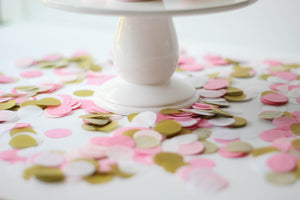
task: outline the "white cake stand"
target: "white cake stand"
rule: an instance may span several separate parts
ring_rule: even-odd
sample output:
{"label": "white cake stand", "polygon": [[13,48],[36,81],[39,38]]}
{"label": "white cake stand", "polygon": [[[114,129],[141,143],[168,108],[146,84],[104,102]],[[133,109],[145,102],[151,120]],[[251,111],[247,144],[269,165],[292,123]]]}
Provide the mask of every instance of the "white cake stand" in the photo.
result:
{"label": "white cake stand", "polygon": [[113,48],[113,56],[114,64],[118,72],[119,76],[101,85],[95,94],[95,103],[102,108],[112,112],[126,115],[131,113],[140,112],[147,110],[157,111],[163,108],[169,107],[178,108],[188,107],[198,100],[198,96],[195,89],[188,83],[180,79],[171,78],[177,66],[179,54],[178,41],[172,19],[172,15],[195,14],[202,14],[225,11],[235,9],[249,5],[257,0],[159,0],[140,2],[124,2],[116,0],[38,0],[46,5],[51,7],[70,11],[90,14],[113,15],[119,15],[119,21],[115,36]]}

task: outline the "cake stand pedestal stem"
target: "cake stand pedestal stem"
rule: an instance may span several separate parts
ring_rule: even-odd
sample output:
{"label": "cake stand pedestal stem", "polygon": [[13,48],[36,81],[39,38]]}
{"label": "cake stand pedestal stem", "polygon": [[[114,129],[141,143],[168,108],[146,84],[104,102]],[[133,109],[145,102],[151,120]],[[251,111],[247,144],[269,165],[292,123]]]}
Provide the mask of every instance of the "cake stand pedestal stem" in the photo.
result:
{"label": "cake stand pedestal stem", "polygon": [[176,69],[178,62],[179,54],[178,41],[172,18],[167,16],[127,16],[125,17],[120,17],[115,35],[113,50],[113,60],[118,73],[118,77],[105,83],[96,91],[94,100],[99,107],[115,113],[123,114],[127,114],[149,110],[158,111],[163,108],[171,107],[176,108],[181,108],[190,106],[199,99],[195,89],[189,84],[180,79],[177,79],[172,76]]}

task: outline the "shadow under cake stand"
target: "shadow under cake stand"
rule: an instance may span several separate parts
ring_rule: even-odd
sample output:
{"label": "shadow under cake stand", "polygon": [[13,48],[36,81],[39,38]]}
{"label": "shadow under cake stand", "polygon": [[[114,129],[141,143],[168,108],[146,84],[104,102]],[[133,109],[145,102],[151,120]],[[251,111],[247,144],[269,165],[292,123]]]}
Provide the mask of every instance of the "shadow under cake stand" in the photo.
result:
{"label": "shadow under cake stand", "polygon": [[38,0],[49,7],[70,11],[89,14],[110,15],[120,15],[113,46],[113,58],[114,64],[118,72],[118,77],[110,80],[100,86],[95,93],[94,98],[95,103],[100,107],[104,109],[115,113],[127,115],[131,113],[136,113],[148,110],[157,111],[167,107],[178,108],[188,107],[198,100],[198,96],[196,91],[192,85],[181,79],[172,76],[176,69],[178,63],[179,53],[178,41],[172,18],[173,15],[203,14],[226,11],[243,7],[253,3],[257,0],[158,0],[139,2],[127,2],[116,0]]}

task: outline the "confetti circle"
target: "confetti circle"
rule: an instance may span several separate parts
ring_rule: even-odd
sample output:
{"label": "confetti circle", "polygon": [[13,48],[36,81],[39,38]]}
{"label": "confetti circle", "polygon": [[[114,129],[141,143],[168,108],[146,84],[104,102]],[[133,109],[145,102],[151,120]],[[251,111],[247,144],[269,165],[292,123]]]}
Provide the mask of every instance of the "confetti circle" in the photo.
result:
{"label": "confetti circle", "polygon": [[295,124],[290,125],[290,127],[289,127],[291,132],[296,135],[300,136],[300,123]]}
{"label": "confetti circle", "polygon": [[63,155],[57,154],[59,153],[47,152],[42,152],[44,153],[40,153],[35,156],[34,157],[33,162],[38,165],[42,166],[51,167],[56,167],[64,163],[64,159]]}
{"label": "confetti circle", "polygon": [[290,137],[292,136],[290,132],[289,134],[289,131],[285,130],[275,129],[269,129],[264,131],[259,134],[259,138],[260,138],[265,141],[270,142],[271,142],[279,138],[286,137]]}
{"label": "confetti circle", "polygon": [[32,78],[41,76],[43,74],[42,71],[36,70],[29,70],[31,71],[26,71],[21,73],[20,76],[24,78]]}
{"label": "confetti circle", "polygon": [[71,130],[62,128],[58,128],[56,129],[52,129],[45,132],[45,135],[49,138],[57,139],[59,138],[63,138],[71,135],[72,134]]}
{"label": "confetti circle", "polygon": [[63,166],[62,171],[63,171],[65,175],[79,177],[83,177],[91,175],[95,172],[95,166],[90,162],[83,160],[75,160],[68,163]]}
{"label": "confetti circle", "polygon": [[185,144],[183,144],[179,145],[178,148],[178,152],[182,155],[193,155],[200,154],[204,149],[204,147],[202,143],[197,141],[194,142]]}
{"label": "confetti circle", "polygon": [[94,92],[95,91],[89,90],[78,90],[74,92],[73,91],[73,95],[80,97],[86,97],[93,96]]}
{"label": "confetti circle", "polygon": [[268,93],[264,95],[261,98],[262,103],[268,104],[271,105],[282,105],[287,103],[288,102],[288,98],[284,95],[276,93]]}
{"label": "confetti circle", "polygon": [[300,138],[292,140],[291,145],[295,148],[300,150]]}
{"label": "confetti circle", "polygon": [[177,122],[173,120],[164,120],[159,122],[155,125],[154,130],[166,136],[170,136],[175,134],[179,132],[182,128],[182,126]]}
{"label": "confetti circle", "polygon": [[242,157],[248,154],[244,153],[245,152],[231,152],[226,150],[226,147],[222,147],[220,148],[219,148],[218,152],[221,156],[229,158],[237,158]]}
{"label": "confetti circle", "polygon": [[287,130],[289,130],[291,125],[293,124],[297,124],[298,122],[295,118],[287,117],[279,117],[277,118],[276,118],[272,121],[273,125],[280,129]]}
{"label": "confetti circle", "polygon": [[272,171],[282,173],[289,172],[295,169],[295,168],[297,164],[295,159],[292,155],[281,153],[271,156],[267,161],[266,164]]}
{"label": "confetti circle", "polygon": [[268,173],[265,178],[267,178],[265,179],[271,183],[278,185],[289,185],[295,183],[297,181],[297,177],[292,173]]}

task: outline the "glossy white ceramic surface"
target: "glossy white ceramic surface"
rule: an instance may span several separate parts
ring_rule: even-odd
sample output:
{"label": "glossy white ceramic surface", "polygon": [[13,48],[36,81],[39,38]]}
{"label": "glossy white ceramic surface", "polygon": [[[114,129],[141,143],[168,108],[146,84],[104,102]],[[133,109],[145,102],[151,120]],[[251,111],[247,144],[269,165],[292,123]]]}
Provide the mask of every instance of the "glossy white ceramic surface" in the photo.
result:
{"label": "glossy white ceramic surface", "polygon": [[220,12],[243,7],[252,4],[257,0],[157,0],[141,2],[124,2],[116,0],[37,0],[49,6],[56,8],[75,12],[79,12],[91,14],[114,15],[172,15],[195,14],[203,14],[216,12]]}

